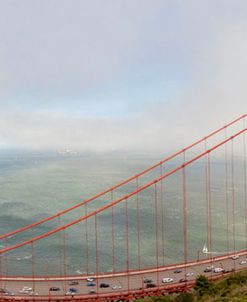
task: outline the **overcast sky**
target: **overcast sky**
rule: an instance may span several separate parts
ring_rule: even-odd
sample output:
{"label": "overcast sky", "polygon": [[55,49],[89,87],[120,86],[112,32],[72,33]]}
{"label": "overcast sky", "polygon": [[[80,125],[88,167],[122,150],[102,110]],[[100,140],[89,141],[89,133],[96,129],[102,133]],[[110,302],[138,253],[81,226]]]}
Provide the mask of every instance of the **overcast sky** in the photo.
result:
{"label": "overcast sky", "polygon": [[0,148],[60,149],[67,148],[97,151],[126,150],[162,150],[188,144],[247,111],[247,1],[241,0],[69,0],[0,0]]}

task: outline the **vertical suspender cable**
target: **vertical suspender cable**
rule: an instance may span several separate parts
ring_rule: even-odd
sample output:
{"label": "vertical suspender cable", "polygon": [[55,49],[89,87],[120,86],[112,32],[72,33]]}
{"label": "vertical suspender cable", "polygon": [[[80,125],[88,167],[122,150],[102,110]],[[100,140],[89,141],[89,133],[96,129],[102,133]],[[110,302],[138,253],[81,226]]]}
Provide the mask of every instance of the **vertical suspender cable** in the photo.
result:
{"label": "vertical suspender cable", "polygon": [[[114,216],[114,207],[111,208],[111,212],[112,228],[112,270],[114,274],[115,272],[115,237],[114,239],[115,235],[114,224],[115,223]],[[111,191],[111,201],[113,201],[113,191]]]}
{"label": "vertical suspender cable", "polygon": [[[85,233],[86,243],[85,247],[86,261],[86,272],[88,276],[89,273],[89,258],[88,243],[88,219],[86,219],[85,222]],[[87,204],[85,204],[85,215],[87,215]]]}
{"label": "vertical suspender cable", "polygon": [[63,270],[64,278],[64,286],[66,292],[67,289],[67,285],[66,281],[67,273],[67,256],[66,241],[66,229],[61,230],[63,231],[63,260],[64,272]]}
{"label": "vertical suspender cable", "polygon": [[97,223],[97,214],[93,217],[95,218],[94,223],[95,221],[95,228],[94,226],[95,232],[95,248],[96,264],[96,278],[97,290],[97,294],[99,291],[99,277],[98,279],[99,271],[99,262],[98,245],[98,240]]}
{"label": "vertical suspender cable", "polygon": [[212,258],[212,248],[213,250],[212,243],[212,209],[211,211],[212,206],[212,202],[211,187],[211,165],[210,154],[209,152],[207,157],[208,163],[208,193],[209,209],[209,248],[211,252],[211,260]]}
{"label": "vertical suspender cable", "polygon": [[34,248],[34,244],[32,240],[31,245],[31,257],[32,261],[31,259],[32,263],[32,287],[34,293],[35,290],[35,259]]}
{"label": "vertical suspender cable", "polygon": [[[206,214],[205,212],[206,216],[206,245],[208,251],[209,245],[209,202],[208,185],[208,160],[206,155],[205,157],[205,187],[206,205]],[[205,139],[205,152],[207,149],[207,142]],[[209,254],[207,254],[208,256],[209,258]]]}
{"label": "vertical suspender cable", "polygon": [[[227,143],[225,143],[225,195],[226,213],[226,230],[227,248],[227,253],[229,254],[230,249],[229,246],[229,192],[228,175],[228,152]],[[225,128],[225,140],[227,137],[227,128]]]}
{"label": "vertical suspender cable", "polygon": [[[208,234],[209,244],[208,249],[209,247],[209,253],[211,262],[211,266],[213,266],[213,262],[212,239],[212,213],[211,208],[212,202],[211,197],[211,167],[210,152],[208,152],[207,155],[207,170],[208,174],[207,179],[208,188],[207,186],[208,202]],[[211,270],[211,277],[212,279],[213,270]]]}
{"label": "vertical suspender cable", "polygon": [[[136,196],[136,211],[137,227],[137,249],[138,249],[137,253],[138,257],[138,269],[140,272],[141,267],[141,263],[140,248],[140,216],[139,199],[139,193],[137,193]],[[136,181],[136,190],[140,189],[139,188],[139,179],[137,176]]]}
{"label": "vertical suspender cable", "polygon": [[9,267],[9,263],[8,254],[6,253],[5,261],[6,269],[6,277],[8,277]]}
{"label": "vertical suspender cable", "polygon": [[156,247],[156,258],[157,276],[157,284],[159,284],[159,251],[158,230],[158,216],[157,199],[157,183],[155,183],[154,186],[154,211],[155,229]]}
{"label": "vertical suspender cable", "polygon": [[[6,274],[6,278],[8,275],[9,268],[8,253],[6,253],[5,258],[5,264],[6,268],[5,266]],[[5,245],[6,247],[7,245],[7,239],[6,237],[4,241]]]}
{"label": "vertical suspender cable", "polygon": [[126,197],[125,202],[125,208],[126,224],[126,265],[127,279],[127,283],[128,293],[130,289],[130,284],[129,267],[129,227],[128,210],[128,200]]}
{"label": "vertical suspender cable", "polygon": [[[164,192],[163,181],[165,180],[161,180],[160,183],[160,189],[161,211],[161,215],[162,233],[162,264],[164,267],[165,250],[165,228],[164,211]],[[163,174],[163,167],[164,166],[160,165],[160,170],[161,177]]]}
{"label": "vertical suspender cable", "polygon": [[[63,273],[63,253],[61,247],[59,250],[59,271],[61,277]],[[59,236],[60,244],[62,247],[62,240],[63,242],[62,236],[62,232],[59,232],[58,236]],[[59,227],[61,227],[61,217],[59,214],[58,219]]]}
{"label": "vertical suspender cable", "polygon": [[48,288],[49,302],[51,299],[51,294],[50,287],[51,283],[50,285],[49,270],[49,263],[47,258],[46,261],[46,278],[48,281]]}
{"label": "vertical suspender cable", "polygon": [[[244,216],[245,234],[245,248],[247,251],[247,166],[246,159],[247,161],[246,152],[246,132],[244,132],[243,137],[243,149],[244,155],[243,153],[244,169]],[[243,123],[243,127],[245,130],[245,118],[244,116]]]}
{"label": "vertical suspender cable", "polygon": [[233,243],[233,248],[235,254],[236,252],[236,248],[235,231],[235,192],[234,175],[234,142],[232,138],[231,140],[231,173],[232,191],[232,219]]}
{"label": "vertical suspender cable", "polygon": [[[3,272],[2,261],[2,255],[0,252],[0,279],[1,277],[0,282],[0,288],[3,288],[3,278],[2,280],[3,276]],[[1,291],[1,298],[3,294]]]}
{"label": "vertical suspender cable", "polygon": [[[184,166],[182,169],[182,197],[183,215],[183,228],[184,246],[184,262],[185,278],[186,276],[187,256],[187,208],[186,183],[186,171]],[[184,153],[184,163],[185,161],[185,151]]]}

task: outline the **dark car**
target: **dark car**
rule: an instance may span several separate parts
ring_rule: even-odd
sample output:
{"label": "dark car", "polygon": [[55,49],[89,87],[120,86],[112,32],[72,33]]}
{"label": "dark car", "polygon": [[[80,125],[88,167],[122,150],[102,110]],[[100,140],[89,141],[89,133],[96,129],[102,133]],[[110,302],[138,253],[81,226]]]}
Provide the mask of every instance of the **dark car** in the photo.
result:
{"label": "dark car", "polygon": [[90,282],[89,283],[88,281],[87,286],[96,286],[96,283]]}
{"label": "dark car", "polygon": [[60,291],[60,288],[58,287],[50,287],[50,289],[48,290],[53,291]]}
{"label": "dark car", "polygon": [[69,292],[73,293],[77,293],[77,289],[75,288],[69,288]]}
{"label": "dark car", "polygon": [[173,272],[176,273],[181,273],[183,271],[181,269],[177,269]]}
{"label": "dark car", "polygon": [[152,283],[154,281],[152,279],[146,278],[142,281],[145,283]]}
{"label": "dark car", "polygon": [[156,284],[152,283],[147,283],[146,286],[146,288],[150,288],[157,287]]}
{"label": "dark car", "polygon": [[187,280],[183,278],[179,280],[179,283],[187,282]]}
{"label": "dark car", "polygon": [[107,283],[100,283],[100,288],[108,288],[110,285]]}
{"label": "dark car", "polygon": [[210,272],[213,270],[209,268],[205,268],[204,271],[205,273]]}

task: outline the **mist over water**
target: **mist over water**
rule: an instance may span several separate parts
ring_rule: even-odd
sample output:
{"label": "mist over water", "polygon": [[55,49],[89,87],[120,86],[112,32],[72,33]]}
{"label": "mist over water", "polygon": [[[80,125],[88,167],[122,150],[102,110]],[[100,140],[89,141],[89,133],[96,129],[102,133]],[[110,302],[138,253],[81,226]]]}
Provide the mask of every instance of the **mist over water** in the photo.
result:
{"label": "mist over water", "polygon": [[[0,232],[3,234],[24,226],[58,212],[92,196],[118,183],[156,163],[164,157],[160,154],[123,154],[119,153],[62,155],[54,152],[15,152],[0,153]],[[35,244],[35,270],[38,275],[50,274],[57,275],[69,274],[96,273],[96,257],[99,259],[98,268],[100,272],[120,271],[126,269],[126,204],[121,201],[114,209],[114,262],[112,258],[112,213],[109,209],[97,215],[97,234],[98,256],[96,254],[95,231],[95,221],[92,217],[62,232],[53,235]],[[137,196],[128,199],[129,256],[128,263],[130,269],[144,268],[169,264],[184,261],[183,220],[182,173],[179,171],[157,185],[155,198],[153,187],[139,193],[139,215],[137,220]],[[211,204],[212,238],[211,247],[216,256],[226,252],[228,239],[229,250],[233,251],[233,215],[231,206],[232,190],[230,183],[230,172],[228,176],[229,187],[227,193],[225,185],[226,180],[224,160],[217,157],[212,157],[211,170]],[[186,171],[187,197],[187,222],[188,260],[196,259],[199,253],[199,257],[206,257],[201,252],[207,239],[206,222],[205,160],[203,159],[190,166]],[[236,220],[235,225],[235,237],[237,249],[245,249],[243,163],[241,159],[237,159],[235,165],[234,191],[236,204],[235,211]],[[2,266],[6,274],[30,275],[32,268],[32,251],[30,245],[8,253],[8,267]],[[80,208],[60,219],[56,219],[34,229],[40,234],[85,215],[85,208]],[[113,196],[107,195],[88,205],[86,211],[90,212],[109,201],[134,190],[135,184],[129,184]],[[19,236],[18,242],[30,238],[34,233],[29,231],[1,242],[1,247],[14,244]],[[229,200],[229,239],[226,234],[226,195]],[[141,185],[159,176],[160,171],[153,171],[149,177],[143,179]],[[180,159],[165,166],[167,172],[179,163]],[[154,198],[157,199],[157,216],[155,216]],[[64,259],[64,237],[66,241],[66,259]],[[138,235],[138,218],[141,231]],[[138,247],[138,236],[140,237],[140,244]],[[156,249],[158,240],[158,256]],[[227,165],[230,171],[230,161]],[[89,237],[87,242],[85,236]],[[138,259],[138,248],[140,254]]]}

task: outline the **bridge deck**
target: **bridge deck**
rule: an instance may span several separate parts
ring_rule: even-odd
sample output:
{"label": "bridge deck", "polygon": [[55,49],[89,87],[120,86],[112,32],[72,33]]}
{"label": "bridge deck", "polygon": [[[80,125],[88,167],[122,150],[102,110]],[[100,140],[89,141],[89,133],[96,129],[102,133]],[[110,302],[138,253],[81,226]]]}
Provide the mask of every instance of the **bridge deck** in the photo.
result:
{"label": "bridge deck", "polygon": [[[154,291],[167,292],[183,290],[191,286],[197,276],[203,274],[210,278],[218,278],[223,276],[233,270],[236,271],[247,268],[247,251],[243,251],[238,254],[240,258],[233,260],[231,255],[218,257],[214,259],[209,259],[188,263],[186,266],[182,264],[156,269],[149,269],[137,272],[133,271],[128,274],[124,273],[99,275],[94,282],[96,286],[87,286],[86,276],[73,276],[64,278],[60,277],[47,278],[41,277],[33,279],[22,277],[3,277],[1,283],[1,287],[14,295],[1,294],[1,301],[29,301],[33,300],[40,301],[57,300],[55,301],[70,300],[90,300],[94,299],[98,300],[117,299],[122,296],[126,297],[140,296],[147,295]],[[224,268],[227,272],[216,273],[212,271],[205,274],[204,270],[207,265],[211,265]],[[18,293],[24,286],[31,287],[36,295]],[[152,279],[154,284],[156,284],[156,288],[146,288],[144,281],[145,278]],[[76,288],[78,293],[66,295],[70,287]],[[162,278],[173,278],[171,283],[162,284]],[[79,285],[68,285],[71,280],[77,280]],[[106,283],[110,286],[106,288],[100,288],[100,283]],[[50,291],[50,287],[57,287],[61,290],[55,291]],[[174,269],[180,269],[181,273],[174,273]],[[179,282],[181,279],[186,279],[188,282]],[[193,273],[193,275],[185,277],[187,273]],[[90,290],[94,290],[96,293],[90,293]],[[113,289],[115,285],[117,288]]]}

